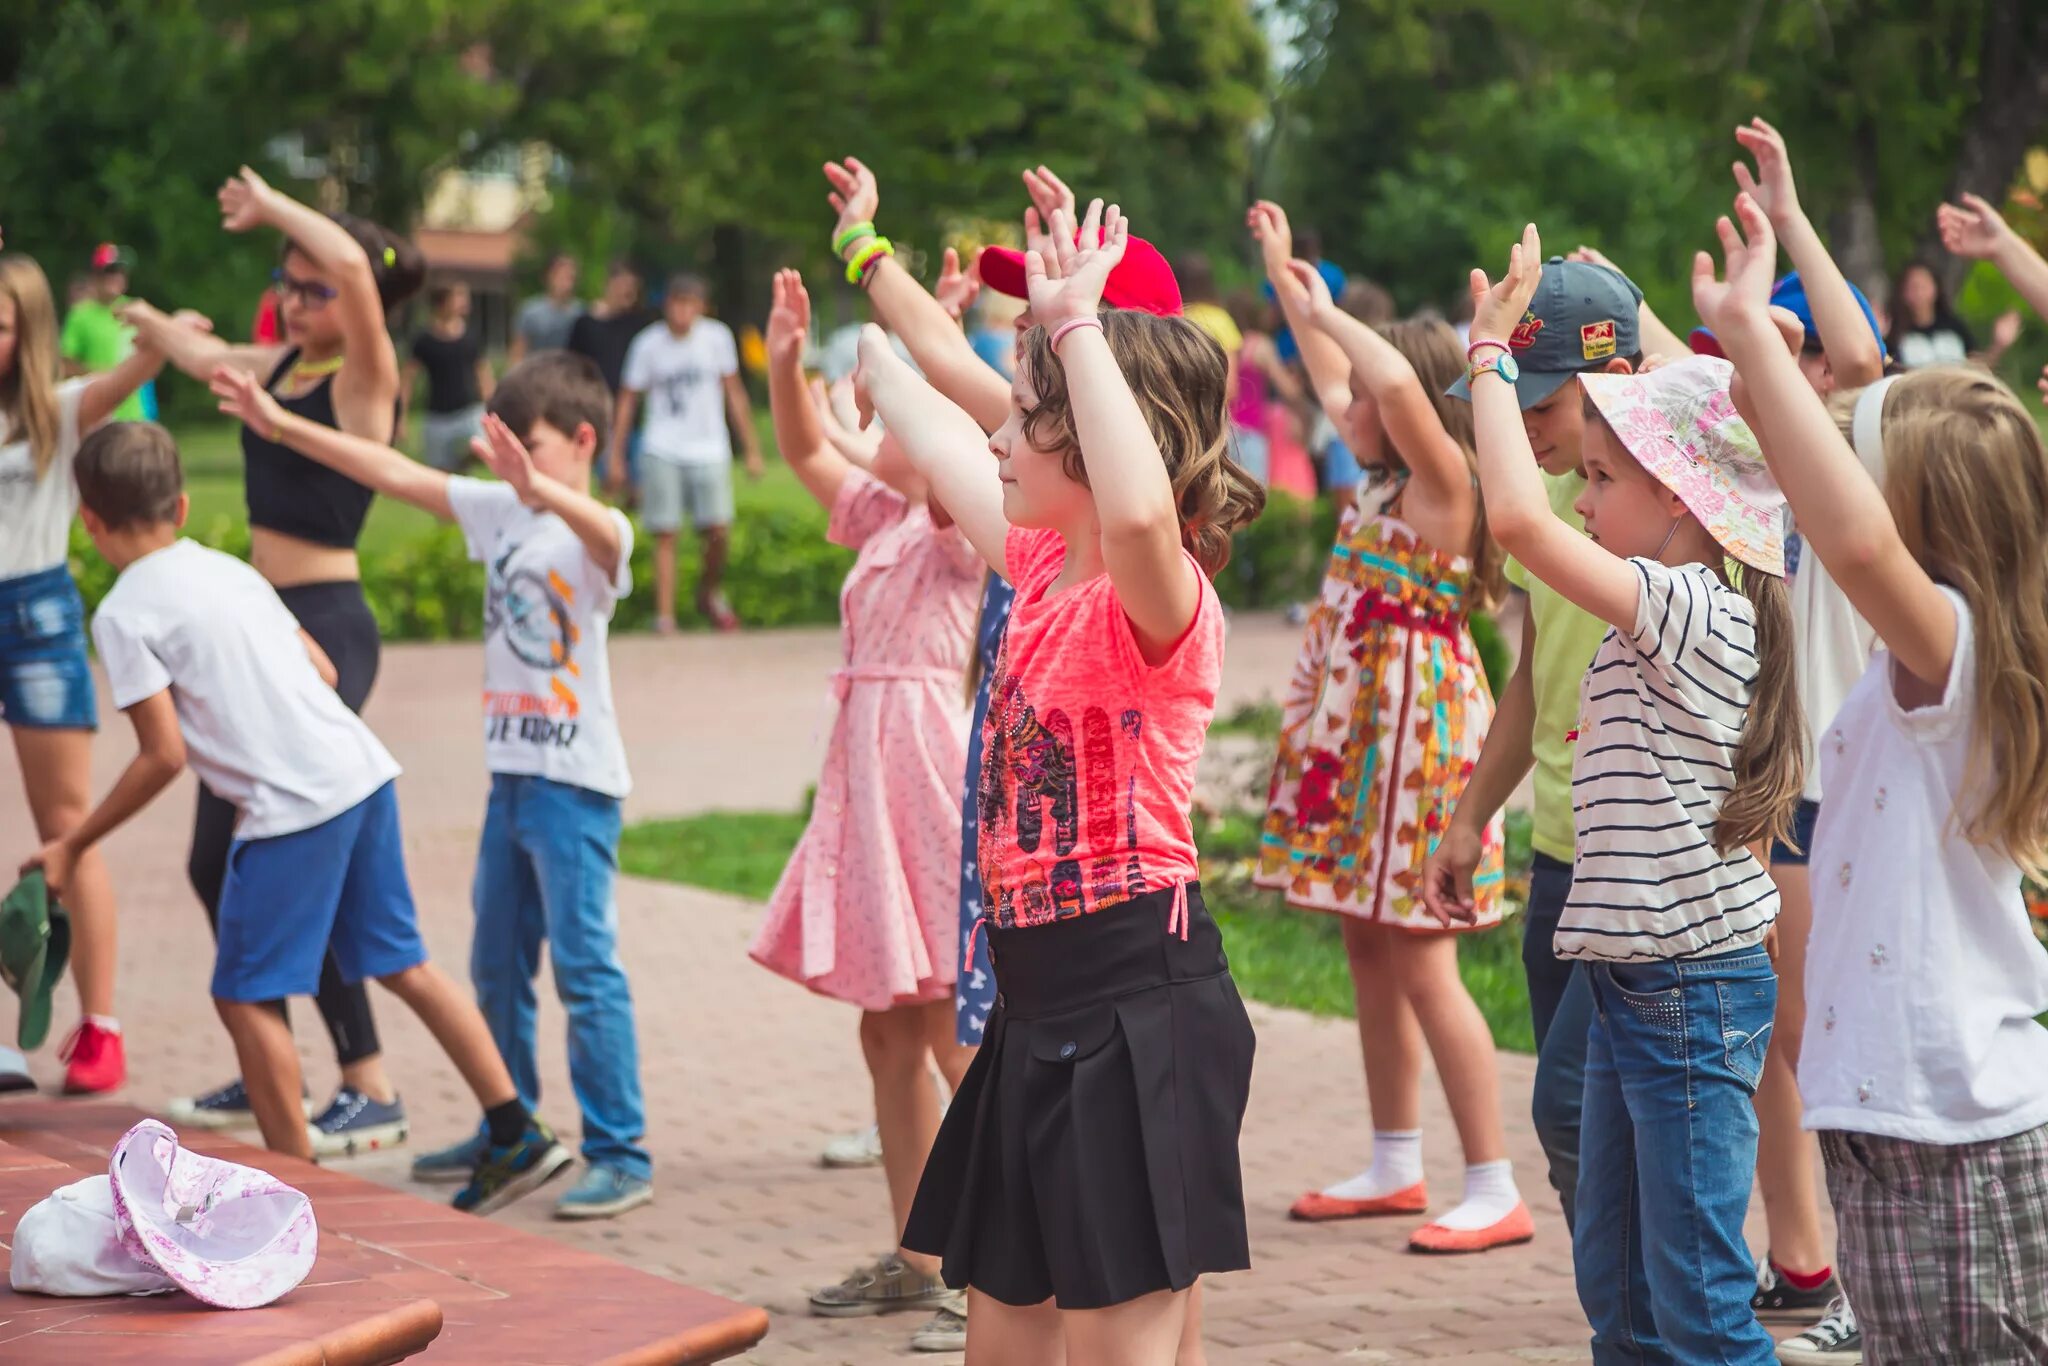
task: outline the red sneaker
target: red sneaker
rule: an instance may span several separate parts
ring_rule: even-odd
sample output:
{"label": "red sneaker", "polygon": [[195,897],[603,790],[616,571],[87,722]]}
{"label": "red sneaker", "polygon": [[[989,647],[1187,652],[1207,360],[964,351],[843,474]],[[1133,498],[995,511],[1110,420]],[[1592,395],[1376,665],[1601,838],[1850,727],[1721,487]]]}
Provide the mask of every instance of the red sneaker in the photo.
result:
{"label": "red sneaker", "polygon": [[126,1081],[125,1051],[122,1034],[105,1029],[89,1021],[82,1021],[59,1049],[58,1058],[68,1064],[63,1089],[65,1094],[76,1095],[103,1094],[118,1090]]}

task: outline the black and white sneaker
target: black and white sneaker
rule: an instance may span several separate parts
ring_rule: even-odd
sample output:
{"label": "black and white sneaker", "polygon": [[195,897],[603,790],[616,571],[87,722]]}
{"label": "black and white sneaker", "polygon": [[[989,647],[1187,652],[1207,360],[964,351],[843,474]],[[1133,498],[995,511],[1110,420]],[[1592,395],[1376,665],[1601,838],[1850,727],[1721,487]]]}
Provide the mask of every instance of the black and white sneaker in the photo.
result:
{"label": "black and white sneaker", "polygon": [[1811,1289],[1801,1289],[1791,1281],[1768,1256],[1759,1266],[1757,1277],[1758,1287],[1752,1300],[1752,1309],[1760,1317],[1803,1319],[1826,1312],[1841,1292],[1838,1282],[1832,1271],[1821,1284]]}
{"label": "black and white sneaker", "polygon": [[[214,1090],[197,1096],[173,1098],[166,1103],[165,1114],[174,1124],[218,1131],[258,1127],[243,1080],[237,1078]],[[310,1094],[302,1095],[302,1110],[309,1118],[312,1113]]]}
{"label": "black and white sneaker", "polygon": [[1777,1349],[1778,1360],[1788,1366],[1857,1366],[1862,1362],[1861,1337],[1853,1312],[1844,1296],[1837,1294],[1821,1320],[1811,1328],[1784,1341]]}

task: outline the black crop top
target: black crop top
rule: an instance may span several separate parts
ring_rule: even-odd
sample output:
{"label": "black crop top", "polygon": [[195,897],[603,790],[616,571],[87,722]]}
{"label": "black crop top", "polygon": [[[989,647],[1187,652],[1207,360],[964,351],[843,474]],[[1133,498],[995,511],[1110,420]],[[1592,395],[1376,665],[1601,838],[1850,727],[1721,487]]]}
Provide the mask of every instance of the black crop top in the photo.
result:
{"label": "black crop top", "polygon": [[[330,548],[353,549],[359,538],[374,495],[373,490],[244,426],[241,439],[245,468],[245,492],[250,524]],[[339,429],[332,394],[333,377],[329,374],[303,395],[277,399],[286,412],[333,429]],[[274,386],[296,360],[299,351],[289,349],[266,381],[266,388]]]}

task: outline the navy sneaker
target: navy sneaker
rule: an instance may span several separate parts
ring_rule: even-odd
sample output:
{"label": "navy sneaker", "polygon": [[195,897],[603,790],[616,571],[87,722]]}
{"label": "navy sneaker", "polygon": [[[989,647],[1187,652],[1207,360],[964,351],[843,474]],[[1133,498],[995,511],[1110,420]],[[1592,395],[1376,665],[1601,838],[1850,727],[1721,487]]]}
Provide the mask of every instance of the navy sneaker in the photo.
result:
{"label": "navy sneaker", "polygon": [[[258,1127],[243,1081],[238,1078],[214,1090],[197,1096],[173,1098],[166,1104],[165,1115],[176,1124],[218,1131]],[[309,1118],[312,1113],[310,1095],[302,1093],[301,1109]]]}
{"label": "navy sneaker", "polygon": [[591,1165],[574,1187],[559,1199],[553,1212],[558,1220],[589,1220],[609,1218],[650,1202],[654,1196],[651,1181],[628,1173],[619,1167],[603,1163]]}
{"label": "navy sneaker", "polygon": [[480,1215],[489,1214],[537,1190],[560,1173],[574,1160],[571,1153],[539,1118],[533,1118],[518,1143],[506,1147],[490,1145],[467,1185],[451,1201],[455,1209]]}
{"label": "navy sneaker", "polygon": [[325,1110],[311,1121],[309,1137],[315,1156],[348,1156],[400,1145],[407,1140],[409,1129],[402,1101],[395,1097],[391,1103],[381,1102],[354,1088],[345,1085],[339,1088]]}
{"label": "navy sneaker", "polygon": [[410,1171],[411,1179],[417,1182],[467,1184],[486,1155],[488,1147],[487,1136],[480,1130],[458,1143],[420,1155],[413,1160]]}

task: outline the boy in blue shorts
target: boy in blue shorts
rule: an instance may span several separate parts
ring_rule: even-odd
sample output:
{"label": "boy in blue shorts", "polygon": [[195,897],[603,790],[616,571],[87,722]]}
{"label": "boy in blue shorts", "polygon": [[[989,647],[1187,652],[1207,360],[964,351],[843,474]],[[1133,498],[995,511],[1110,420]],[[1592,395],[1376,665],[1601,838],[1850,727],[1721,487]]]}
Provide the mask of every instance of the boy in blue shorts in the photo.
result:
{"label": "boy in blue shorts", "polygon": [[[214,382],[226,410],[360,483],[460,525],[472,558],[486,564],[483,737],[492,783],[474,881],[473,985],[494,1038],[527,1105],[538,1098],[535,980],[544,943],[568,1018],[569,1069],[583,1123],[584,1177],[555,1207],[558,1218],[610,1218],[653,1198],[632,1000],[618,950],[614,884],[623,799],[631,786],[609,680],[607,630],[614,607],[631,589],[632,527],[623,514],[588,496],[593,458],[603,446],[611,400],[601,373],[591,360],[563,351],[541,351],[509,370],[493,393],[476,451],[503,482],[450,476],[383,445],[287,415],[251,376],[223,374]],[[480,1133],[413,1162],[416,1180],[467,1180],[487,1154],[488,1134]]]}
{"label": "boy in blue shorts", "polygon": [[264,1140],[272,1150],[311,1159],[297,1051],[277,1002],[315,991],[330,948],[348,981],[376,978],[416,1013],[462,1074],[485,1112],[490,1151],[453,1203],[460,1209],[485,1214],[545,1184],[571,1158],[521,1100],[480,1013],[427,957],[404,867],[391,755],[333,691],[334,669],[266,582],[244,562],[179,537],[189,507],[175,444],[161,427],[117,422],[88,437],[75,458],[82,519],[99,553],[120,572],[92,624],[114,699],[136,729],[139,753],[85,822],[35,855],[54,891],[66,886],[79,856],[141,810],[188,765],[239,811],[221,903],[212,995],[234,1043]]}

